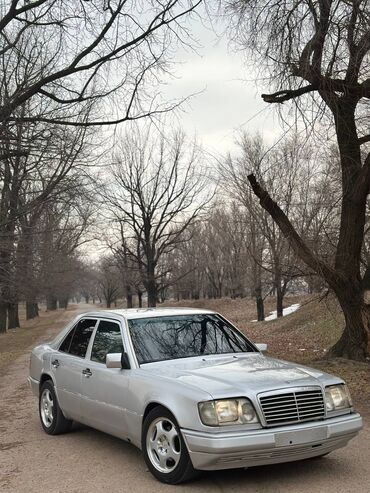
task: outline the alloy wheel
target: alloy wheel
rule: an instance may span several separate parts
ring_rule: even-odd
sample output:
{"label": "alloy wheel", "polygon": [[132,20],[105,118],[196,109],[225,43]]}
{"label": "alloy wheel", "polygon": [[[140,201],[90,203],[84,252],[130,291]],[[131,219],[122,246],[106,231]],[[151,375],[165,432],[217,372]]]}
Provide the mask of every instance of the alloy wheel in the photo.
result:
{"label": "alloy wheel", "polygon": [[146,441],[147,453],[152,464],[160,473],[170,473],[175,469],[179,462],[181,455],[181,443],[178,431],[173,422],[167,418],[162,417],[154,420],[150,425],[147,434]]}

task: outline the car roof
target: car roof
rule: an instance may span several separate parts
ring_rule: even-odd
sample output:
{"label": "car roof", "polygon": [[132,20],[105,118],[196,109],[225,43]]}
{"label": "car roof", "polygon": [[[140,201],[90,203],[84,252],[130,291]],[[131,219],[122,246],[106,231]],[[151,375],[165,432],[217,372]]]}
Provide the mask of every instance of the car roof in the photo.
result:
{"label": "car roof", "polygon": [[211,310],[200,308],[199,309],[195,308],[181,307],[176,308],[172,307],[162,307],[160,308],[142,308],[120,309],[101,310],[93,312],[87,312],[83,314],[84,317],[91,316],[103,318],[106,316],[110,318],[115,315],[121,316],[128,320],[142,318],[147,318],[165,316],[171,316],[195,314],[212,314],[217,313]]}

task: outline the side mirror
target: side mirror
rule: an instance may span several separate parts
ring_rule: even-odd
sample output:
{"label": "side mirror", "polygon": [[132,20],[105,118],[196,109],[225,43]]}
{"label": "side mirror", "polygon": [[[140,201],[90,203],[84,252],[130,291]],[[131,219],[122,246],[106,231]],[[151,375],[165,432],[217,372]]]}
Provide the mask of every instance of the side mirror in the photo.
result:
{"label": "side mirror", "polygon": [[123,352],[124,353],[111,353],[106,355],[106,367],[109,368],[130,369],[131,367],[127,353]]}
{"label": "side mirror", "polygon": [[255,345],[260,352],[264,352],[267,351],[267,344],[263,343],[259,343],[255,344]]}
{"label": "side mirror", "polygon": [[121,368],[124,369],[130,369],[131,367],[128,355],[126,352],[122,352],[121,355]]}

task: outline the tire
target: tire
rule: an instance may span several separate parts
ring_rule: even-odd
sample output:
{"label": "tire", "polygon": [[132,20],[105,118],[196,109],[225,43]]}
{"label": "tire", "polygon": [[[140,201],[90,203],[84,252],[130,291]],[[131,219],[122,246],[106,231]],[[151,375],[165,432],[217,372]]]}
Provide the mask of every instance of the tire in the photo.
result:
{"label": "tire", "polygon": [[51,380],[46,380],[43,384],[40,390],[39,403],[39,414],[42,427],[45,432],[50,435],[56,435],[64,433],[70,430],[72,424],[71,420],[65,418],[59,406],[53,384]]}
{"label": "tire", "polygon": [[193,479],[200,473],[194,469],[189,456],[188,451],[175,417],[165,407],[159,406],[151,410],[146,417],[143,424],[142,437],[142,451],[148,468],[155,478],[164,483],[175,485]]}

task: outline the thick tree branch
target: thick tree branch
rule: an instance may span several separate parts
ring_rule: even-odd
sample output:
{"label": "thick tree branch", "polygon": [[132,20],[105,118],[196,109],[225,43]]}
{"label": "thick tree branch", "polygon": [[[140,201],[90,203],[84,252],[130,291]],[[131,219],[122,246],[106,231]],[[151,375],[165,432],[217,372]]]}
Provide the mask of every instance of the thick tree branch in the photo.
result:
{"label": "thick tree branch", "polygon": [[309,85],[293,90],[284,90],[280,91],[270,94],[262,94],[261,96],[264,101],[268,103],[282,103],[284,102],[300,96],[307,93],[314,91],[317,89],[314,85],[310,84]]}
{"label": "thick tree branch", "polygon": [[319,274],[323,276],[330,286],[335,286],[338,282],[338,274],[327,264],[316,257],[297,232],[287,216],[279,206],[262,187],[258,182],[254,174],[251,174],[247,177],[254,193],[259,199],[262,208],[267,211],[278,226],[288,241],[291,247],[298,257],[302,259],[309,267]]}
{"label": "thick tree branch", "polygon": [[362,145],[366,143],[370,142],[370,134],[368,135],[363,136],[359,138],[358,137],[358,142],[361,146]]}
{"label": "thick tree branch", "polygon": [[[317,77],[311,77],[315,79],[315,83],[311,83],[305,86],[295,89],[289,89],[283,90],[270,94],[262,94],[261,96],[264,101],[268,103],[283,103],[286,101],[296,98],[313,91],[317,90],[330,93],[340,93],[344,95],[349,95],[358,100],[362,98],[370,99],[370,85],[368,81],[361,83],[355,82],[351,83],[345,80],[326,77],[320,77],[316,81]],[[304,76],[298,71],[295,75],[302,77]]]}

